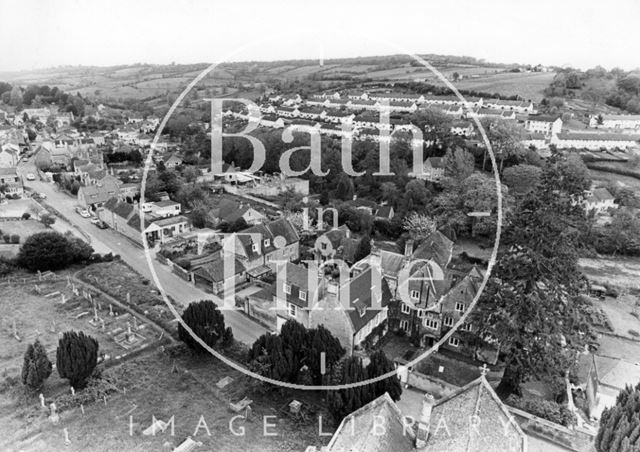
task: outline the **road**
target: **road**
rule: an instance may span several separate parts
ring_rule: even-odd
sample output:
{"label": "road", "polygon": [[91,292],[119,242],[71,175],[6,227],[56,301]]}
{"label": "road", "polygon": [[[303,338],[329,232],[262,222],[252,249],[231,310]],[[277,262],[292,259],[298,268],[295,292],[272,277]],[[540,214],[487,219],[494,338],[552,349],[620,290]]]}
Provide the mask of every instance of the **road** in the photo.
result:
{"label": "road", "polygon": [[[66,193],[58,190],[55,184],[39,180],[28,181],[23,177],[24,185],[40,193],[44,193],[47,197],[46,202],[52,206],[66,218],[73,228],[82,231],[82,235],[88,240],[96,252],[103,253],[111,252],[120,255],[122,260],[147,279],[153,280],[144,251],[141,247],[123,236],[110,229],[100,229],[75,212],[77,200]],[[220,305],[222,301],[219,297],[204,291],[174,274],[165,266],[153,259],[154,268],[162,287],[166,294],[170,296],[182,307],[186,307],[192,300],[210,299]],[[265,328],[239,312],[229,311],[224,311],[226,325],[231,326],[235,338],[243,343],[251,344],[261,335],[268,331]],[[18,172],[24,176],[29,173],[37,174],[33,163],[29,161],[22,161],[18,167]],[[65,220],[57,219],[57,222]]]}

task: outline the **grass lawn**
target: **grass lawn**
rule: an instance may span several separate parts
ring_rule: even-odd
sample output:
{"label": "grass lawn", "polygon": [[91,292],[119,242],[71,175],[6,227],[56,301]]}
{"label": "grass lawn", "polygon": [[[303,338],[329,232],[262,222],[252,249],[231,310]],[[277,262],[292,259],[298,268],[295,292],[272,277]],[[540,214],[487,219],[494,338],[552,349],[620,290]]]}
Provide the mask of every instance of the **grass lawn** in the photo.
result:
{"label": "grass lawn", "polygon": [[623,257],[613,258],[580,258],[578,264],[580,269],[590,281],[600,284],[609,284],[623,290],[634,292],[640,291],[640,259]]}
{"label": "grass lawn", "polygon": [[[640,313],[640,300],[636,297],[632,295],[626,295],[618,298],[606,297],[606,300],[595,300],[594,304],[604,311],[609,319],[614,333],[632,339],[636,338],[640,339],[640,319],[632,314],[633,312]],[[630,333],[630,331],[635,331],[637,334]]]}
{"label": "grass lawn", "polygon": [[[18,395],[19,388],[11,388],[0,395],[0,417],[4,425],[11,428],[10,435],[0,438],[0,450],[10,445],[24,451],[38,450],[101,451],[125,450],[130,451],[162,450],[166,442],[176,448],[188,435],[204,444],[199,450],[232,451],[302,451],[309,445],[324,445],[330,437],[318,435],[318,418],[322,414],[320,394],[308,392],[257,391],[251,381],[211,357],[192,356],[190,352],[180,349],[179,353],[159,352],[141,356],[104,372],[121,390],[109,398],[106,404],[98,401],[84,406],[84,416],[78,407],[62,411],[59,425],[51,425],[36,398],[27,399]],[[167,421],[174,415],[174,437],[168,430],[155,436],[143,436],[141,432],[152,424],[152,416]],[[228,406],[228,401],[237,401],[246,396],[253,400],[251,417],[247,420],[240,419]],[[305,420],[295,418],[284,409],[292,399],[301,401],[307,416]],[[235,379],[224,391],[215,391],[215,383],[225,376]],[[323,419],[324,432],[331,433],[333,428],[325,413]],[[68,430],[71,443],[65,447],[63,428]],[[264,424],[274,424],[266,430],[276,436],[264,436]]]}
{"label": "grass lawn", "polygon": [[52,230],[47,228],[41,223],[33,218],[28,220],[6,221],[0,221],[0,230],[2,235],[6,234],[10,235],[17,234],[20,238],[21,243],[25,241],[29,236],[39,232],[50,231]]}

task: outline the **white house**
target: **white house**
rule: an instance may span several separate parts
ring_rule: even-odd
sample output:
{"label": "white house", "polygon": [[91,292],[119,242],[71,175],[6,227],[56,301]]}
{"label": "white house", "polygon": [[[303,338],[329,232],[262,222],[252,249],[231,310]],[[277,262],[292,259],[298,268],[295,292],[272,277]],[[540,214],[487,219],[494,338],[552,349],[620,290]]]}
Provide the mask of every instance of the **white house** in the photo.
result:
{"label": "white house", "polygon": [[560,133],[562,130],[562,125],[563,123],[561,118],[547,115],[529,115],[525,122],[525,128],[528,132],[539,133],[549,136]]}
{"label": "white house", "polygon": [[637,145],[640,136],[636,135],[617,133],[597,133],[563,132],[552,136],[551,141],[558,149],[568,149],[572,148],[593,150],[608,149],[625,149]]}
{"label": "white house", "polygon": [[589,126],[595,128],[599,127],[603,128],[626,129],[635,130],[640,129],[640,115],[591,115]]}

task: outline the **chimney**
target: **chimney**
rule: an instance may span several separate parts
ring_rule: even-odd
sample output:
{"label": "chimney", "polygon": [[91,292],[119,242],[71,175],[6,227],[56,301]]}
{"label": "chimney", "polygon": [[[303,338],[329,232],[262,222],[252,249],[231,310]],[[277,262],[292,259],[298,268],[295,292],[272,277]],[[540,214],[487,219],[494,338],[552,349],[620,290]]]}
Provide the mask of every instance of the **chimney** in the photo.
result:
{"label": "chimney", "polygon": [[423,400],[421,412],[416,435],[416,449],[420,450],[426,448],[429,432],[431,415],[435,400],[433,396],[429,393],[426,393]]}
{"label": "chimney", "polygon": [[347,227],[345,227],[345,236],[346,238],[350,238],[351,234],[351,232],[349,228]]}
{"label": "chimney", "polygon": [[411,257],[413,250],[414,240],[412,239],[408,239],[405,243],[405,251],[404,253],[405,257]]}

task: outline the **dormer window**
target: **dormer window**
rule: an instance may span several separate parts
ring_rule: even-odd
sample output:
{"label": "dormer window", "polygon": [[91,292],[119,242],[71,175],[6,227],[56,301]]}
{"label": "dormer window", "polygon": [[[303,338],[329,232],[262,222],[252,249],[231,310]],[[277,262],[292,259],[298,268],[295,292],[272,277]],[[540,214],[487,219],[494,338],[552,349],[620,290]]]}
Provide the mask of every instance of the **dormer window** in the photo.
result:
{"label": "dormer window", "polygon": [[291,285],[285,283],[284,286],[284,293],[287,294],[291,294]]}
{"label": "dormer window", "polygon": [[305,291],[300,290],[299,293],[299,299],[303,301],[306,301],[307,299],[307,292]]}
{"label": "dormer window", "polygon": [[265,239],[263,242],[265,247],[268,247],[270,245],[270,241],[269,239]]}
{"label": "dormer window", "polygon": [[420,292],[416,290],[412,290],[411,293],[411,298],[416,300],[419,299],[420,293]]}
{"label": "dormer window", "polygon": [[252,250],[253,252],[257,252],[259,251],[259,247],[257,243],[253,243],[252,246]]}
{"label": "dormer window", "polygon": [[401,306],[401,312],[404,314],[410,314],[411,312],[411,308],[407,305],[404,303],[402,303]]}
{"label": "dormer window", "polygon": [[464,304],[460,302],[456,302],[455,306],[455,310],[459,312],[464,312],[465,306]]}

